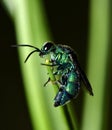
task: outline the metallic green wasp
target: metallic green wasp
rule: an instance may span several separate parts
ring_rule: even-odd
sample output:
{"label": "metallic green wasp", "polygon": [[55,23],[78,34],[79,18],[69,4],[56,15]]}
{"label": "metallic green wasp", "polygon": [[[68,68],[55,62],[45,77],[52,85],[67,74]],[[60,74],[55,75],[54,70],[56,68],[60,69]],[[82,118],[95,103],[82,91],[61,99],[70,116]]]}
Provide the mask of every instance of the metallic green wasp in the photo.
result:
{"label": "metallic green wasp", "polygon": [[[53,68],[53,75],[56,77],[58,74],[60,78],[55,81],[59,83],[59,89],[54,99],[54,105],[55,107],[60,106],[65,104],[69,101],[74,98],[76,98],[79,93],[79,91],[81,87],[81,82],[82,80],[86,87],[86,88],[90,94],[91,95],[93,96],[93,93],[92,88],[85,74],[81,68],[77,59],[77,56],[73,49],[71,47],[64,45],[57,44],[57,45],[52,42],[46,42],[42,47],[41,49],[38,48],[31,45],[22,44],[20,45],[15,45],[15,47],[21,46],[34,48],[34,49],[27,57],[25,61],[26,62],[31,55],[35,52],[38,52],[40,57],[43,57],[44,59],[44,56],[49,55],[50,57],[50,59],[46,59],[46,61],[48,60],[49,62],[49,64],[41,64],[44,65],[49,66]],[[50,81],[50,77],[45,84],[45,85]]]}

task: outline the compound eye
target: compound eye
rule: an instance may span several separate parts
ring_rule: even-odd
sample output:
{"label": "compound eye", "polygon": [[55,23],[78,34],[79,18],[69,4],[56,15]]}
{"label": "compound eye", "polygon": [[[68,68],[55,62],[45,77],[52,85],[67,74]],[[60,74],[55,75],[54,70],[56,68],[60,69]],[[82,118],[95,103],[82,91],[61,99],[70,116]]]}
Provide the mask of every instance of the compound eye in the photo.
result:
{"label": "compound eye", "polygon": [[53,43],[51,42],[47,42],[44,46],[44,50],[46,51],[50,50],[53,45]]}

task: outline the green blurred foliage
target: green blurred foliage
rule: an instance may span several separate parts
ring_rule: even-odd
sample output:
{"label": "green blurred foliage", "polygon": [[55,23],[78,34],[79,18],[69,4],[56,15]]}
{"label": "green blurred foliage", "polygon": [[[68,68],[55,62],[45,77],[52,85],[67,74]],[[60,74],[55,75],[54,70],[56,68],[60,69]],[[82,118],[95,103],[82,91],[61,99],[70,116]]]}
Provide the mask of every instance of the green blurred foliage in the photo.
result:
{"label": "green blurred foliage", "polygon": [[[26,130],[24,129],[30,130],[35,127],[33,121],[38,127],[39,123],[42,127],[42,130],[45,124],[48,124],[48,129],[57,128],[57,123],[61,130],[65,126],[62,122],[63,118],[62,119],[57,115],[57,111],[61,111],[57,108],[53,108],[53,99],[56,94],[50,84],[48,88],[43,88],[42,86],[46,80],[42,77],[47,73],[43,66],[39,66],[41,61],[37,60],[37,55],[33,56],[28,62],[27,64],[23,64],[24,59],[30,50],[23,49],[19,51],[22,58],[20,63],[17,61],[17,54],[15,49],[9,49],[9,46],[16,43],[15,36],[15,32],[19,43],[27,42],[28,44],[32,44],[32,43],[40,48],[45,41],[54,39],[53,41],[57,43],[66,44],[70,45],[78,54],[79,59],[81,63],[82,68],[87,69],[89,79],[93,87],[94,93],[94,97],[91,97],[82,91],[77,99],[69,103],[68,107],[69,112],[72,117],[70,116],[82,130],[86,129],[93,130],[106,130],[111,128],[111,113],[112,105],[111,101],[112,97],[111,94],[112,88],[111,90],[112,82],[111,84],[112,70],[111,68],[112,64],[111,55],[112,47],[112,37],[111,39],[112,31],[112,24],[111,26],[112,16],[110,15],[111,9],[111,1],[105,0],[91,1],[91,5],[88,0],[84,1],[83,0],[79,1],[50,1],[52,0],[43,1],[42,6],[38,6],[39,0],[34,0],[37,4],[30,2],[24,1],[22,5],[19,3],[16,5],[13,3],[17,3],[12,0],[9,7],[9,3],[5,4],[7,8],[0,7],[1,27],[0,35],[1,33],[1,48],[0,55],[2,60],[1,64],[1,86],[3,86],[1,92],[2,105],[1,110],[1,125],[1,129],[7,129]],[[24,75],[30,73],[29,79],[24,81],[26,88],[23,88],[22,76],[20,74],[20,64],[22,68],[22,74]],[[35,105],[39,105],[40,107],[39,113],[42,118],[37,119],[31,119],[37,114],[33,112],[33,116],[31,116],[32,111],[37,111]],[[20,24],[20,19],[27,19],[21,23],[23,30],[19,31],[20,27],[16,27]],[[32,91],[33,91],[32,99],[34,100],[36,104],[32,104],[31,97],[27,94]],[[37,15],[37,6],[43,15]],[[34,90],[30,88],[28,93],[27,87],[28,88],[34,86],[36,86]],[[38,92],[36,87],[41,88],[40,92]],[[43,80],[37,85],[37,80]],[[37,74],[37,70],[39,67],[39,77]],[[70,125],[68,118],[66,125]],[[15,23],[17,24],[15,29],[13,25]],[[45,98],[48,102],[42,102]],[[43,22],[38,23],[41,18]],[[32,65],[33,63],[33,68],[28,68]],[[47,33],[43,34],[44,30],[46,32],[47,29]],[[45,109],[44,113],[40,110]],[[47,117],[48,112],[51,116]],[[19,6],[19,8],[13,8],[16,6]],[[43,20],[43,18],[47,18],[47,20]],[[51,114],[51,110],[55,114]],[[45,94],[48,93],[49,97]],[[29,12],[23,12],[27,10]],[[22,15],[26,13],[26,16]],[[11,14],[11,20],[9,19]],[[26,104],[26,98],[28,102]],[[38,93],[36,97],[34,96]],[[85,94],[86,97],[84,101]],[[74,117],[77,119],[75,121]],[[7,9],[8,14],[6,12]],[[38,26],[34,26],[38,24]],[[58,120],[60,123],[59,125]]]}

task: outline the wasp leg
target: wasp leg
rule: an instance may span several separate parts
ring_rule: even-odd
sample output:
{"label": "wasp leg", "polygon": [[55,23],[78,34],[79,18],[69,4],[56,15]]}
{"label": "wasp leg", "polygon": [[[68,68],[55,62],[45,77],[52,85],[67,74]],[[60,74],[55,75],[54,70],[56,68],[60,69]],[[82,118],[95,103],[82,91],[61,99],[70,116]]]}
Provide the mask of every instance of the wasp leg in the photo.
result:
{"label": "wasp leg", "polygon": [[58,66],[58,64],[47,64],[41,63],[41,65],[53,67],[54,66]]}
{"label": "wasp leg", "polygon": [[46,87],[46,86],[50,81],[50,79],[51,81],[50,76],[47,81],[44,83],[44,87]]}
{"label": "wasp leg", "polygon": [[63,72],[61,71],[55,71],[54,70],[53,75],[59,75]]}
{"label": "wasp leg", "polygon": [[[60,86],[63,86],[63,83],[59,80],[57,80],[56,83]],[[61,88],[62,87],[60,87],[60,88]]]}
{"label": "wasp leg", "polygon": [[59,90],[60,87],[58,86],[62,86],[61,80],[60,82],[59,80],[53,81],[49,78],[51,77],[49,77],[47,81],[44,83],[44,87],[46,87],[46,86],[50,81],[54,84],[58,84],[55,86],[57,86]]}

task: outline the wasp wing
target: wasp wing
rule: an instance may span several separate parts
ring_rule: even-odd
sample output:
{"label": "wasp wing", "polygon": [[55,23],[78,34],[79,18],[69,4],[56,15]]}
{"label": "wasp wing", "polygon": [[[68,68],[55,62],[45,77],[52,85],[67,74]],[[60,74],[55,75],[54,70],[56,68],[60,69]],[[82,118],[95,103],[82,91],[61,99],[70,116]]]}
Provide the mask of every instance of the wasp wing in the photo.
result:
{"label": "wasp wing", "polygon": [[69,52],[70,58],[72,61],[76,66],[76,68],[79,72],[82,80],[85,85],[86,89],[89,91],[90,95],[94,96],[92,95],[94,95],[92,89],[91,84],[90,86],[89,80],[88,80],[86,75],[80,66],[79,62],[78,61],[76,53],[72,50],[71,50],[70,54]]}

